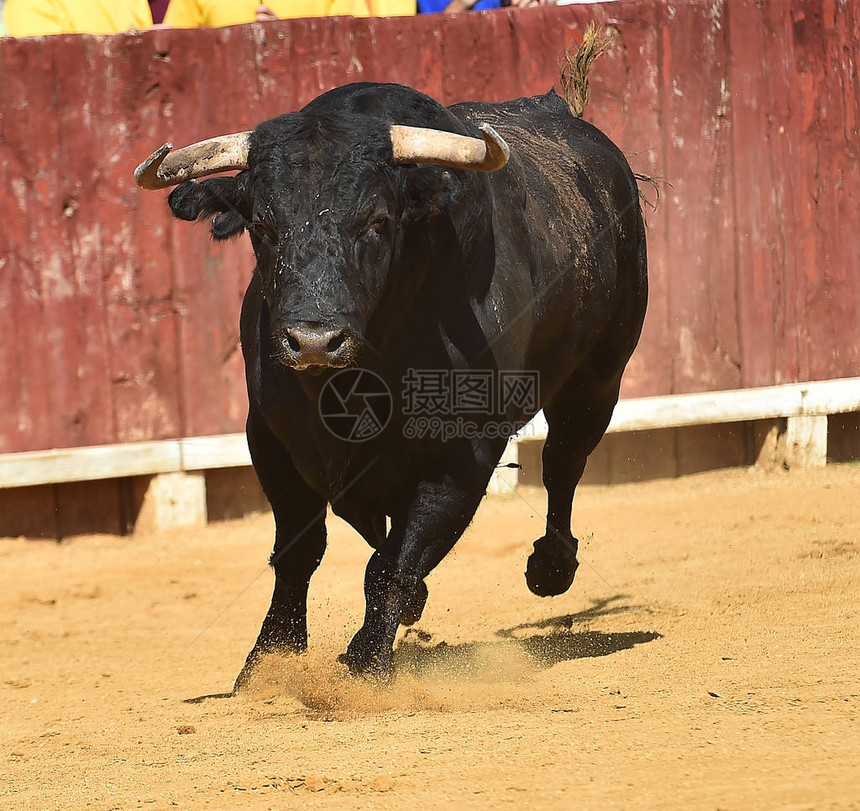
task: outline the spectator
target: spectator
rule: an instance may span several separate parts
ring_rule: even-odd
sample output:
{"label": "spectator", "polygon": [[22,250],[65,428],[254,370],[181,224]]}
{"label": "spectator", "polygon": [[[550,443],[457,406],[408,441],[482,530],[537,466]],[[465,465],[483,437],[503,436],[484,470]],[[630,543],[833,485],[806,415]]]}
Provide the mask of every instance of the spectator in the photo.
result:
{"label": "spectator", "polygon": [[277,19],[343,15],[350,15],[355,17],[408,15],[415,13],[415,0],[268,0],[265,5],[259,4],[258,0],[171,0],[164,20],[165,24],[177,27],[216,27]]}
{"label": "spectator", "polygon": [[494,9],[507,6],[521,8],[527,8],[542,5],[550,5],[555,4],[557,0],[476,0],[428,0],[418,0],[418,13],[433,13],[437,12],[458,13],[465,11]]}
{"label": "spectator", "polygon": [[109,34],[147,28],[152,25],[152,18],[147,0],[6,0],[2,11],[7,35],[14,37],[23,37],[70,33],[85,34]]}
{"label": "spectator", "polygon": [[443,12],[448,13],[457,13],[472,10],[483,10],[500,8],[502,4],[500,0],[457,0],[417,0],[418,12],[422,14]]}

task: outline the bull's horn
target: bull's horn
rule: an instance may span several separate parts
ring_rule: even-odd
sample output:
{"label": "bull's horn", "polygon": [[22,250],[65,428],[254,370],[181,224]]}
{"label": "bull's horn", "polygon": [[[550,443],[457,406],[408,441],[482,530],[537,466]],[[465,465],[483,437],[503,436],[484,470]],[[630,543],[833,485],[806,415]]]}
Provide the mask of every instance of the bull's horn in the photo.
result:
{"label": "bull's horn", "polygon": [[505,166],[510,156],[510,149],[502,137],[489,124],[482,124],[478,127],[482,131],[483,140],[439,130],[398,125],[391,125],[390,133],[395,163],[418,163],[481,171],[495,171]]}
{"label": "bull's horn", "polygon": [[172,152],[172,143],[166,143],[138,166],[134,173],[136,183],[144,189],[155,190],[162,189],[179,184],[187,180],[222,172],[247,168],[250,131],[208,139]]}

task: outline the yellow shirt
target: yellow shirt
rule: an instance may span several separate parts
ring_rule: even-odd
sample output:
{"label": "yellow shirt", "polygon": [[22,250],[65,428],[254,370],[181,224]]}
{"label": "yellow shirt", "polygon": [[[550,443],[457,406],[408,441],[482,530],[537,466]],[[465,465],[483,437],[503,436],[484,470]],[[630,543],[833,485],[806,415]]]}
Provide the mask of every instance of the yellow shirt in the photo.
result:
{"label": "yellow shirt", "polygon": [[109,34],[147,28],[153,24],[148,0],[6,0],[2,12],[8,36],[24,37],[66,33],[87,34]]}
{"label": "yellow shirt", "polygon": [[[345,15],[358,17],[379,16],[396,16],[416,14],[416,0],[268,0],[264,4],[281,19]],[[171,0],[164,20],[165,24],[183,28],[200,27],[216,27],[256,22],[256,8],[260,5],[259,0]]]}

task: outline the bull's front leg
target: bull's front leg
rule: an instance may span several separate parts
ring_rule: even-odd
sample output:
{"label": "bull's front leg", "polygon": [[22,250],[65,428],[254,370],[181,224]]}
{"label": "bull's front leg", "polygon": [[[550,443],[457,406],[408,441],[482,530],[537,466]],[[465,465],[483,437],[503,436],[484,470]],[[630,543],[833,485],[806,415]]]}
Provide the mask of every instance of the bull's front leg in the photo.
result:
{"label": "bull's front leg", "polygon": [[246,684],[262,655],[272,652],[285,653],[303,653],[307,648],[307,599],[310,578],[319,565],[326,547],[326,500],[308,487],[297,471],[288,453],[273,435],[252,404],[247,427],[248,440],[255,469],[265,493],[272,507],[276,526],[275,544],[270,562],[276,575],[271,603],[255,644],[235,682],[235,690],[239,690]]}
{"label": "bull's front leg", "polygon": [[418,593],[424,591],[422,581],[453,547],[473,518],[503,447],[495,443],[459,457],[451,467],[456,471],[440,480],[426,481],[419,484],[410,503],[401,516],[394,516],[388,539],[371,557],[366,570],[364,587],[366,603],[366,612],[363,625],[351,641],[343,659],[353,673],[382,677],[389,675],[393,668],[393,645],[399,624],[412,618],[409,613]]}

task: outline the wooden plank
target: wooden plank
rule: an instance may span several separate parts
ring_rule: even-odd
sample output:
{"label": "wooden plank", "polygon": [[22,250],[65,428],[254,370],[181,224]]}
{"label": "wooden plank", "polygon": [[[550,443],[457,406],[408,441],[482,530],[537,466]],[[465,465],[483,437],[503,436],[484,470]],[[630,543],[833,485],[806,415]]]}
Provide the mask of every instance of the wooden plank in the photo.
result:
{"label": "wooden plank", "polygon": [[[796,218],[790,240],[798,256],[793,286],[788,289],[789,320],[787,337],[795,340],[800,379],[817,379],[852,373],[860,364],[860,339],[857,328],[860,311],[860,276],[857,272],[856,239],[844,237],[860,233],[860,167],[857,157],[860,141],[857,125],[860,114],[860,86],[857,79],[857,4],[813,1],[786,5],[783,17],[791,22],[778,32],[786,38],[791,56],[793,145],[796,151],[781,165],[795,203]],[[782,53],[775,40],[771,42],[772,50]]]}
{"label": "wooden plank", "polygon": [[[798,194],[791,169],[773,158],[772,145],[782,123],[774,127],[773,114],[780,109],[773,105],[763,67],[778,73],[786,70],[784,64],[770,60],[766,42],[773,34],[771,25],[757,0],[740,0],[732,4],[728,20],[731,61],[726,75],[730,91],[733,150],[734,195],[738,227],[736,232],[742,386],[759,386],[797,379],[796,343],[789,334],[788,346],[781,340],[786,333],[787,310],[794,287],[786,294],[782,268],[791,269],[791,257],[785,254],[784,215],[789,218],[788,229],[792,227],[792,197]],[[805,208],[807,197],[801,192],[799,207]],[[783,90],[777,94],[777,99],[787,99],[790,95]],[[775,4],[785,11],[789,8],[784,4]],[[786,171],[790,179],[786,185]]]}
{"label": "wooden plank", "polygon": [[724,80],[727,61],[726,43],[723,30],[727,15],[725,0],[711,4],[693,3],[663,5],[665,17],[662,21],[662,109],[665,132],[665,157],[668,188],[666,273],[669,279],[669,323],[672,329],[673,363],[672,393],[737,388],[740,384],[733,236],[735,221],[730,172],[732,143],[728,104],[729,94]]}
{"label": "wooden plank", "polygon": [[500,81],[496,81],[497,45],[490,35],[494,30],[489,21],[496,12],[477,12],[468,14],[442,15],[442,57],[445,68],[443,75],[442,100],[447,104],[476,99],[497,100],[507,95],[525,95],[521,92],[505,93],[513,89]]}
{"label": "wooden plank", "polygon": [[56,488],[52,483],[48,485],[10,489],[0,489],[0,537],[21,537],[35,539],[59,539]]}
{"label": "wooden plank", "polygon": [[302,107],[323,92],[332,88],[326,63],[331,57],[332,47],[332,23],[337,24],[332,18],[315,18],[290,21],[293,27],[292,56],[294,65],[302,65],[296,76],[297,107]]}
{"label": "wooden plank", "polygon": [[790,387],[774,387],[770,388],[646,398],[619,402],[607,432],[612,433],[657,428],[676,427],[738,421],[746,421],[801,413],[802,397],[800,390]]}
{"label": "wooden plank", "polygon": [[[329,72],[329,81],[335,85],[358,81],[377,81],[404,84],[420,89],[428,55],[423,52],[423,36],[427,26],[411,26],[407,28],[398,25],[397,20],[378,18],[356,19],[348,35],[340,28],[336,29],[339,37],[337,70]],[[438,26],[431,26],[435,31]]]}
{"label": "wooden plank", "polygon": [[860,460],[860,411],[854,413],[834,415],[828,418],[828,443],[827,452],[829,461],[842,462],[853,460]]}
{"label": "wooden plank", "polygon": [[62,539],[77,535],[100,533],[118,535],[124,534],[122,502],[123,481],[114,478],[95,481],[69,482],[56,485],[56,519],[58,538]]}
{"label": "wooden plank", "polygon": [[254,56],[254,67],[256,74],[255,91],[257,95],[257,102],[252,109],[244,104],[241,107],[241,114],[246,117],[243,126],[249,129],[254,127],[260,122],[300,108],[297,87],[297,73],[293,54],[294,44],[297,34],[294,26],[286,22],[277,22],[260,26],[257,50]]}
{"label": "wooden plank", "polygon": [[33,47],[34,40],[1,40],[3,78],[1,84],[3,138],[1,142],[4,193],[0,198],[3,269],[0,275],[0,338],[3,381],[0,391],[3,418],[0,429],[0,451],[14,451],[50,447],[64,441],[54,412],[58,396],[68,395],[69,373],[62,368],[63,352],[62,322],[51,321],[56,301],[68,295],[69,287],[63,266],[66,238],[56,177],[58,132],[56,115],[52,115],[55,79],[54,48]]}
{"label": "wooden plank", "polygon": [[[51,421],[45,402],[33,401],[28,380],[34,370],[28,365],[38,354],[39,334],[32,338],[37,345],[34,357],[27,357],[31,342],[26,337],[26,324],[38,319],[39,286],[31,258],[32,249],[29,214],[33,202],[30,193],[34,157],[27,147],[27,126],[32,114],[28,103],[29,96],[28,79],[38,82],[37,73],[50,71],[50,62],[42,55],[16,41],[0,40],[0,74],[4,77],[0,87],[0,187],[6,191],[0,197],[0,358],[0,372],[4,376],[0,389],[0,453],[27,450]],[[33,421],[44,423],[33,432]]]}
{"label": "wooden plank", "polygon": [[[418,15],[410,27],[402,29],[397,29],[407,53],[405,60],[410,66],[412,78],[408,84],[436,99],[442,99],[444,69],[443,56],[442,29],[432,15]],[[389,21],[385,28],[380,28],[379,48],[384,51],[383,31],[388,38],[395,30],[394,23]],[[380,72],[373,74],[373,80],[381,81],[385,73]]]}
{"label": "wooden plank", "polygon": [[180,440],[182,463],[182,470],[204,470],[231,467],[251,466],[251,458],[244,432],[230,435],[220,436],[187,438]]}
{"label": "wooden plank", "polygon": [[[779,417],[816,416],[860,411],[860,377],[829,381],[717,392],[651,397],[621,400],[616,407],[606,433],[618,433],[632,431],[769,419]],[[544,438],[548,428],[542,411],[519,433],[518,438]]]}
{"label": "wooden plank", "polygon": [[170,72],[169,54],[158,51],[155,32],[142,36],[112,37],[102,41],[106,49],[105,62],[111,66],[102,97],[97,102],[101,122],[98,147],[106,157],[98,167],[98,184],[93,198],[102,217],[102,262],[104,270],[105,319],[110,349],[110,369],[116,441],[125,442],[170,438],[181,434],[179,362],[176,333],[176,303],[172,278],[169,235],[163,195],[143,192],[134,185],[131,175],[134,166],[165,140],[161,114],[170,107],[163,93],[163,77]]}
{"label": "wooden plank", "polygon": [[640,431],[622,436],[609,436],[605,439],[609,461],[609,483],[614,484],[658,478],[672,478],[678,475],[677,454],[677,431],[654,429]]}
{"label": "wooden plank", "polygon": [[[515,41],[517,58],[516,65],[519,78],[518,88],[510,87],[510,97],[545,93],[558,83],[558,69],[560,56],[569,44],[580,41],[587,22],[593,16],[602,14],[598,5],[585,10],[575,6],[558,7],[552,6],[542,6],[524,10],[509,9],[504,12],[509,15],[511,34]],[[451,70],[455,69],[455,60],[462,57],[450,56]]]}
{"label": "wooden plank", "polygon": [[[49,115],[58,120],[57,165],[53,167],[54,181],[61,198],[62,228],[65,232],[68,248],[63,252],[62,261],[68,293],[46,316],[56,323],[62,334],[63,365],[72,379],[61,388],[63,400],[55,414],[62,434],[53,441],[55,446],[103,445],[117,440],[111,385],[111,349],[107,332],[104,280],[108,273],[104,263],[103,245],[110,241],[113,228],[124,207],[105,195],[104,176],[111,171],[111,150],[105,147],[111,141],[112,117],[107,106],[109,74],[104,71],[81,71],[80,64],[103,64],[106,60],[106,38],[67,38],[55,48],[56,72],[54,107]],[[70,527],[76,525],[74,517],[69,516]],[[61,521],[60,534],[68,534]],[[64,516],[67,512],[63,499],[61,506]]]}
{"label": "wooden plank", "polygon": [[847,378],[838,380],[822,381],[806,384],[797,384],[803,395],[802,409],[801,413],[805,415],[823,415],[856,412],[860,411],[860,378]]}
{"label": "wooden plank", "polygon": [[750,421],[777,417],[818,416],[840,413],[848,413],[860,410],[860,377],[813,383],[672,396],[666,396],[619,401],[607,432],[618,432],[654,427],[675,427],[735,421]]}
{"label": "wooden plank", "polygon": [[209,469],[205,473],[206,495],[206,509],[209,522],[241,518],[249,514],[269,512],[271,508],[253,469],[249,467]]}
{"label": "wooden plank", "polygon": [[148,442],[50,450],[5,455],[0,458],[0,489],[32,486],[53,483],[98,480],[182,470],[182,450],[177,440]]}
{"label": "wooden plank", "polygon": [[[860,144],[856,128],[860,107],[854,49],[849,44],[857,34],[857,13],[852,4],[806,2],[794,4],[743,3],[733,7],[732,38],[736,64],[731,71],[738,131],[736,180],[739,211],[739,272],[742,283],[742,328],[751,335],[743,369],[751,371],[765,344],[771,350],[774,382],[831,377],[853,373],[860,359],[860,340],[847,340],[860,314],[860,285],[856,253],[840,234],[854,233],[860,226],[860,211],[854,202],[860,194],[860,169],[854,157]],[[749,69],[750,61],[767,67],[754,76]],[[744,382],[759,383],[764,377],[754,374]]]}
{"label": "wooden plank", "polygon": [[[751,448],[751,439],[752,429],[748,423],[740,422],[730,422],[717,425],[696,425],[677,430],[674,449],[677,467],[676,476],[683,476],[714,469],[750,466],[755,460]],[[634,436],[629,433],[624,436]]]}
{"label": "wooden plank", "polygon": [[[662,114],[661,47],[663,18],[656,3],[620,4],[607,10],[613,14],[606,20],[606,27],[615,36],[611,50],[594,65],[590,82],[590,100],[584,117],[605,131],[622,148],[633,170],[668,181],[672,168],[667,163],[661,119]],[[649,266],[649,301],[642,336],[624,374],[621,393],[625,397],[644,397],[672,392],[675,350],[674,333],[669,306],[670,283],[673,275],[683,270],[669,265],[667,232],[672,190],[661,181],[662,199],[654,211],[658,193],[647,183],[640,183],[640,193],[652,202],[652,206],[643,205]]]}
{"label": "wooden plank", "polygon": [[[243,427],[247,409],[238,332],[238,324],[242,297],[253,268],[252,252],[246,238],[228,243],[213,243],[207,232],[208,224],[195,226],[173,220],[170,227],[172,247],[173,294],[177,315],[177,347],[180,381],[180,435],[189,436],[235,432]],[[256,64],[250,38],[256,28],[244,27],[196,32],[202,39],[189,42],[189,54],[175,60],[162,80],[167,95],[173,99],[195,98],[194,104],[175,103],[165,113],[165,124],[174,142],[186,144],[218,134],[248,128],[256,123],[257,95]],[[224,92],[209,76],[233,76]]]}

